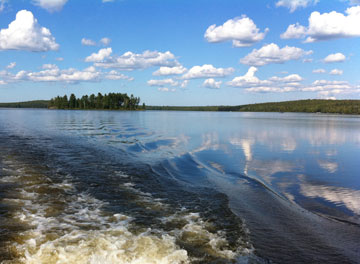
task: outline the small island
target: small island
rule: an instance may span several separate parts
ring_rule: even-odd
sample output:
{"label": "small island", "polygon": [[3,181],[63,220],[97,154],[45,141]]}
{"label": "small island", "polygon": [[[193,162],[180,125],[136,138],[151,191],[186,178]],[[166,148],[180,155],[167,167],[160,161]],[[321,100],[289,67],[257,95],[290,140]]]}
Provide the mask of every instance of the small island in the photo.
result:
{"label": "small island", "polygon": [[[105,109],[110,110],[135,110],[139,109],[140,97],[135,97],[131,94],[130,98],[126,93],[111,93],[102,95],[100,92],[96,95],[92,94],[89,96],[85,95],[80,98],[78,98],[72,93],[68,99],[67,95],[54,97],[48,103],[47,107],[51,109],[96,109],[101,110]],[[143,108],[146,106],[143,104]]]}

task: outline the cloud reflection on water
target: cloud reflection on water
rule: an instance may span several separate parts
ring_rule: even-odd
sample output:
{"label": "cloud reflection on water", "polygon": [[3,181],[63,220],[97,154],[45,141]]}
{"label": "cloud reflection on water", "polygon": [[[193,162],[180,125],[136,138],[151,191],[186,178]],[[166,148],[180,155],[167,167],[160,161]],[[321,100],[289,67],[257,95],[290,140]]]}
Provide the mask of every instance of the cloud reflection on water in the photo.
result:
{"label": "cloud reflection on water", "polygon": [[338,167],[338,163],[336,162],[332,162],[324,160],[318,160],[318,163],[321,168],[330,173],[335,173],[337,171]]}
{"label": "cloud reflection on water", "polygon": [[354,190],[347,188],[330,186],[320,185],[313,185],[309,183],[300,183],[300,190],[301,194],[307,197],[312,198],[321,198],[334,204],[338,206],[344,206],[355,214],[360,215],[360,190]]}
{"label": "cloud reflection on water", "polygon": [[[166,129],[162,128],[158,131],[153,131],[152,127],[143,129],[144,134],[132,136],[144,145],[153,144],[148,154],[153,155],[159,152],[168,157],[178,157],[188,153],[192,155],[207,157],[204,153],[208,151],[212,152],[208,165],[223,173],[237,171],[246,175],[255,175],[269,185],[295,202],[302,196],[312,199],[321,198],[337,206],[342,205],[359,215],[360,205],[355,199],[360,200],[359,191],[344,188],[342,179],[335,182],[337,177],[345,178],[344,166],[348,163],[343,162],[345,158],[343,149],[346,144],[359,151],[360,143],[360,134],[355,132],[360,128],[359,119],[327,115],[277,114],[268,114],[240,113],[225,115],[216,114],[211,116],[211,126],[206,119],[209,114],[205,113],[205,117],[200,117],[194,112],[195,122],[190,113],[183,123],[178,119],[169,121],[176,123],[167,124]],[[88,122],[80,122],[80,128],[87,129],[91,128],[103,131],[109,138],[118,139],[119,134],[123,136],[132,135],[134,126],[130,121],[115,122],[115,120],[101,120],[100,124]],[[168,126],[173,129],[174,133],[157,133],[167,131]],[[301,173],[307,177],[300,179],[296,176]],[[321,185],[313,184],[321,179]],[[104,128],[98,125],[104,125],[104,121],[108,121]],[[186,122],[188,122],[193,126],[188,126]]]}
{"label": "cloud reflection on water", "polygon": [[[314,199],[319,203],[319,198],[325,200],[327,204],[324,208],[329,205],[333,210],[343,206],[355,214],[360,215],[360,190],[346,188],[344,178],[352,179],[356,182],[354,176],[358,171],[353,163],[349,163],[344,151],[351,147],[355,154],[359,152],[360,142],[359,125],[358,119],[328,116],[318,117],[313,120],[309,118],[302,120],[270,120],[252,120],[250,115],[251,124],[255,121],[256,125],[242,126],[240,131],[230,136],[228,141],[233,149],[241,149],[243,153],[243,161],[239,163],[240,170],[246,175],[255,175],[294,202],[300,201],[303,197]],[[296,177],[300,174],[305,177]]]}

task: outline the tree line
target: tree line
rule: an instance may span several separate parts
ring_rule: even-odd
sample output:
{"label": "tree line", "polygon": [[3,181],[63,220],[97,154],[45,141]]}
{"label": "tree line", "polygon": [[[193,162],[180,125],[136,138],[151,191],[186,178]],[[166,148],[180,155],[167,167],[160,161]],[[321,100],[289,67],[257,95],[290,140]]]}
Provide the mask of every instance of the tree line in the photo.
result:
{"label": "tree line", "polygon": [[[54,97],[49,102],[49,108],[56,109],[98,109],[121,110],[134,110],[139,109],[140,98],[132,96],[132,93],[130,97],[125,93],[111,93],[102,95],[100,92],[96,95],[92,94],[89,96],[85,95],[80,98],[76,98],[76,96],[72,93],[68,99],[67,95]],[[145,108],[145,104],[143,104],[141,108]]]}
{"label": "tree line", "polygon": [[281,102],[274,102],[253,104],[233,106],[147,106],[146,109],[149,110],[159,110],[182,111],[222,111],[245,112],[294,112],[317,113],[327,113],[350,114],[360,114],[360,100],[333,100],[311,99],[306,100],[289,101]]}
{"label": "tree line", "polygon": [[48,108],[48,105],[49,101],[47,100],[36,100],[32,101],[18,102],[0,103],[0,107],[7,108]]}
{"label": "tree line", "polygon": [[350,114],[360,114],[360,100],[332,100],[312,99],[307,100],[303,100],[291,101],[279,102],[263,103],[246,105],[234,106],[219,106],[218,111],[230,111],[253,112],[294,112],[317,113],[327,113]]}
{"label": "tree line", "polygon": [[[146,110],[194,111],[229,111],[252,112],[290,112],[327,113],[350,114],[355,114],[360,115],[360,100],[330,100],[311,99],[305,100],[278,102],[264,103],[233,106],[146,106]],[[49,101],[41,100],[24,102],[4,103],[0,103],[0,107],[17,108],[45,108],[47,107],[55,109],[121,109],[126,110],[141,109],[145,109],[145,104],[139,107],[140,99],[131,95],[130,97],[126,94],[119,94],[111,93],[103,95],[100,92],[97,96],[93,95],[77,98],[72,94],[68,100],[67,96],[60,97],[60,96],[54,98]]]}

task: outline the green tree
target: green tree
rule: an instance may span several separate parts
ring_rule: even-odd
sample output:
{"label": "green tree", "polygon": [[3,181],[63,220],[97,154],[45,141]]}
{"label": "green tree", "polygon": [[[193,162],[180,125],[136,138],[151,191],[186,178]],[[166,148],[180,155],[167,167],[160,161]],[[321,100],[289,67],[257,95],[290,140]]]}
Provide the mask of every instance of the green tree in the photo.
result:
{"label": "green tree", "polygon": [[76,97],[73,93],[70,95],[69,102],[69,107],[70,109],[74,109],[77,108],[76,105]]}
{"label": "green tree", "polygon": [[94,109],[96,105],[95,95],[93,94],[91,94],[89,98],[89,107],[90,109]]}
{"label": "green tree", "polygon": [[67,109],[69,106],[68,98],[67,95],[64,95],[61,102],[61,109]]}

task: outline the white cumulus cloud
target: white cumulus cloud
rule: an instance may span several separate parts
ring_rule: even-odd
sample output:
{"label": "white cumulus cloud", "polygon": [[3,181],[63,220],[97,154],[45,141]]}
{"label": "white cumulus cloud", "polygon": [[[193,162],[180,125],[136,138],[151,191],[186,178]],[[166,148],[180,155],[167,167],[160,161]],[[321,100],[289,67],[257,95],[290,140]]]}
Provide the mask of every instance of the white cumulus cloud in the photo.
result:
{"label": "white cumulus cloud", "polygon": [[316,80],[310,85],[301,89],[304,91],[318,92],[321,91],[331,91],[335,93],[339,92],[337,91],[342,91],[353,88],[347,81],[339,81],[321,80]]}
{"label": "white cumulus cloud", "polygon": [[256,77],[255,74],[258,70],[257,68],[252,66],[253,67],[250,67],[245,75],[236,77],[233,80],[228,82],[227,84],[234,87],[240,87],[247,88],[255,86],[263,85],[267,85],[271,83],[270,82],[265,80],[261,80]]}
{"label": "white cumulus cloud", "polygon": [[326,73],[326,70],[324,69],[318,68],[320,69],[316,69],[311,72],[321,74],[323,73]]}
{"label": "white cumulus cloud", "polygon": [[174,88],[170,89],[166,87],[160,87],[159,86],[158,91],[163,92],[176,92],[176,89]]}
{"label": "white cumulus cloud", "polygon": [[306,55],[312,54],[312,51],[304,51],[303,49],[295,47],[286,46],[280,49],[279,46],[273,43],[270,44],[266,45],[259,49],[253,49],[253,51],[240,60],[241,63],[254,66],[261,66],[272,63],[282,64],[283,63],[290,60],[297,60]]}
{"label": "white cumulus cloud", "polygon": [[44,9],[45,9],[50,12],[59,11],[61,10],[68,0],[32,0],[33,3],[38,6]]}
{"label": "white cumulus cloud", "polygon": [[228,82],[227,85],[234,87],[241,88],[245,88],[245,91],[250,92],[287,92],[294,91],[300,86],[300,82],[304,79],[297,74],[291,74],[287,76],[283,77],[274,76],[266,80],[262,80],[255,76],[255,73],[259,70],[254,66],[250,67],[245,75],[236,77],[233,80]]}
{"label": "white cumulus cloud", "polygon": [[180,87],[182,88],[186,88],[189,82],[188,80],[184,80],[181,84]]}
{"label": "white cumulus cloud", "polygon": [[5,67],[8,69],[12,69],[16,66],[16,62],[11,62],[10,64]]}
{"label": "white cumulus cloud", "polygon": [[320,80],[316,80],[310,85],[306,86],[301,89],[301,91],[308,92],[317,92],[320,97],[323,98],[336,98],[336,96],[343,95],[359,95],[360,93],[360,87],[358,86],[351,85],[349,82],[345,81],[340,81]]}
{"label": "white cumulus cloud", "polygon": [[8,28],[0,30],[0,50],[25,50],[29,51],[40,52],[52,50],[56,50],[60,47],[56,42],[49,29],[40,26],[37,20],[30,11],[25,10],[21,10],[16,14],[16,19],[9,24]]}
{"label": "white cumulus cloud", "polygon": [[312,12],[308,20],[308,27],[305,27],[299,24],[293,24],[288,27],[285,33],[280,36],[283,38],[302,38],[307,36],[305,42],[312,42],[342,38],[359,37],[360,35],[360,27],[358,26],[360,23],[360,5],[358,6],[354,6],[349,8],[345,10],[345,15],[341,13],[334,11],[327,13],[320,14],[319,12]]}
{"label": "white cumulus cloud", "polygon": [[283,39],[293,39],[293,38],[297,39],[305,37],[307,33],[307,28],[303,26],[298,23],[294,24],[292,24],[288,26],[287,31],[282,34],[279,36]]}
{"label": "white cumulus cloud", "polygon": [[105,77],[106,79],[113,80],[124,80],[133,81],[134,79],[134,78],[123,74],[118,72],[114,70],[112,70],[106,74]]}
{"label": "white cumulus cloud", "polygon": [[178,86],[179,84],[179,82],[172,80],[174,79],[168,78],[170,79],[156,80],[151,80],[147,81],[147,84],[150,86],[157,86],[162,87],[170,85],[171,86]]}
{"label": "white cumulus cloud", "polygon": [[100,54],[100,51],[91,55],[85,59],[88,62],[95,62],[95,67],[112,68],[127,70],[146,69],[155,66],[162,66],[173,67],[179,64],[176,60],[174,55],[169,51],[164,52],[152,51],[147,50],[142,53],[137,54],[130,51],[126,52],[122,55],[119,56],[117,55],[110,56],[111,52],[110,53],[111,47],[106,49],[102,49],[103,55]]}
{"label": "white cumulus cloud", "polygon": [[293,87],[274,87],[268,86],[270,87],[265,86],[261,86],[259,87],[255,87],[244,89],[248,92],[259,93],[278,93],[291,92],[295,91],[295,88]]}
{"label": "white cumulus cloud", "polygon": [[334,69],[330,71],[330,74],[333,75],[342,75],[343,74],[343,70],[338,69]]}
{"label": "white cumulus cloud", "polygon": [[346,56],[344,54],[340,53],[336,53],[334,54],[330,54],[326,57],[324,58],[324,62],[327,63],[329,63],[342,62],[346,60]]}
{"label": "white cumulus cloud", "polygon": [[216,80],[212,78],[208,78],[210,79],[206,79],[203,83],[203,86],[207,88],[214,89],[219,89],[221,86],[222,82],[220,81],[214,81]]}
{"label": "white cumulus cloud", "polygon": [[0,12],[1,12],[5,9],[5,5],[7,1],[8,0],[0,0]]}
{"label": "white cumulus cloud", "polygon": [[[83,39],[81,41],[82,45],[87,46],[96,46],[97,44],[97,42],[93,40],[85,38],[81,38]],[[111,43],[111,39],[106,37],[102,38],[101,38],[99,42],[99,45],[107,46]]]}
{"label": "white cumulus cloud", "polygon": [[85,46],[95,46],[96,44],[96,42],[90,39],[82,38],[81,40],[81,44]]}
{"label": "white cumulus cloud", "polygon": [[290,75],[283,77],[274,76],[269,79],[270,81],[275,82],[280,82],[285,83],[296,86],[298,85],[297,83],[302,81],[303,79],[300,75],[296,74],[290,74]]}
{"label": "white cumulus cloud", "polygon": [[107,58],[111,55],[112,51],[112,48],[103,48],[98,51],[98,53],[93,53],[89,56],[85,58],[85,61],[88,62],[100,62]]}
{"label": "white cumulus cloud", "polygon": [[189,79],[204,78],[221,77],[225,77],[233,73],[234,72],[234,68],[228,67],[230,68],[215,68],[213,65],[209,64],[205,64],[201,66],[194,66],[186,73],[181,77],[184,79]]}
{"label": "white cumulus cloud", "polygon": [[251,19],[243,15],[241,18],[228,19],[223,25],[217,26],[214,24],[208,27],[204,35],[204,36],[208,42],[215,43],[219,42],[232,41],[234,47],[245,47],[250,46],[257,42],[262,40],[265,36],[268,29],[265,29],[265,32],[260,32],[259,28],[255,24]]}
{"label": "white cumulus cloud", "polygon": [[111,40],[110,38],[105,37],[100,40],[100,41],[103,45],[108,46],[110,44]]}
{"label": "white cumulus cloud", "polygon": [[156,76],[176,75],[182,74],[186,72],[187,69],[181,65],[177,66],[171,67],[164,66],[160,67],[157,71],[153,72],[153,75]]}
{"label": "white cumulus cloud", "polygon": [[276,2],[276,7],[285,7],[289,9],[291,13],[295,11],[297,9],[301,7],[302,8],[304,8],[311,4],[315,4],[320,0],[278,0],[280,1]]}
{"label": "white cumulus cloud", "polygon": [[74,69],[76,68],[60,69],[56,64],[43,64],[41,71],[28,71],[22,70],[14,74],[8,71],[0,71],[0,78],[2,78],[5,83],[28,82],[57,82],[70,83],[72,84],[82,82],[98,82],[104,80],[124,80],[131,81],[135,78],[122,74],[114,70],[107,72],[102,72],[98,70],[93,66],[88,67],[82,70]]}
{"label": "white cumulus cloud", "polygon": [[9,73],[1,73],[2,77],[6,79],[9,82],[34,81],[32,82],[61,82],[74,83],[82,81],[97,81],[101,78],[101,73],[97,71],[93,66],[87,68],[83,70],[79,70],[72,68],[62,70],[58,68],[58,66],[51,64],[44,64],[41,71],[36,72],[26,71],[20,71],[13,75]]}

